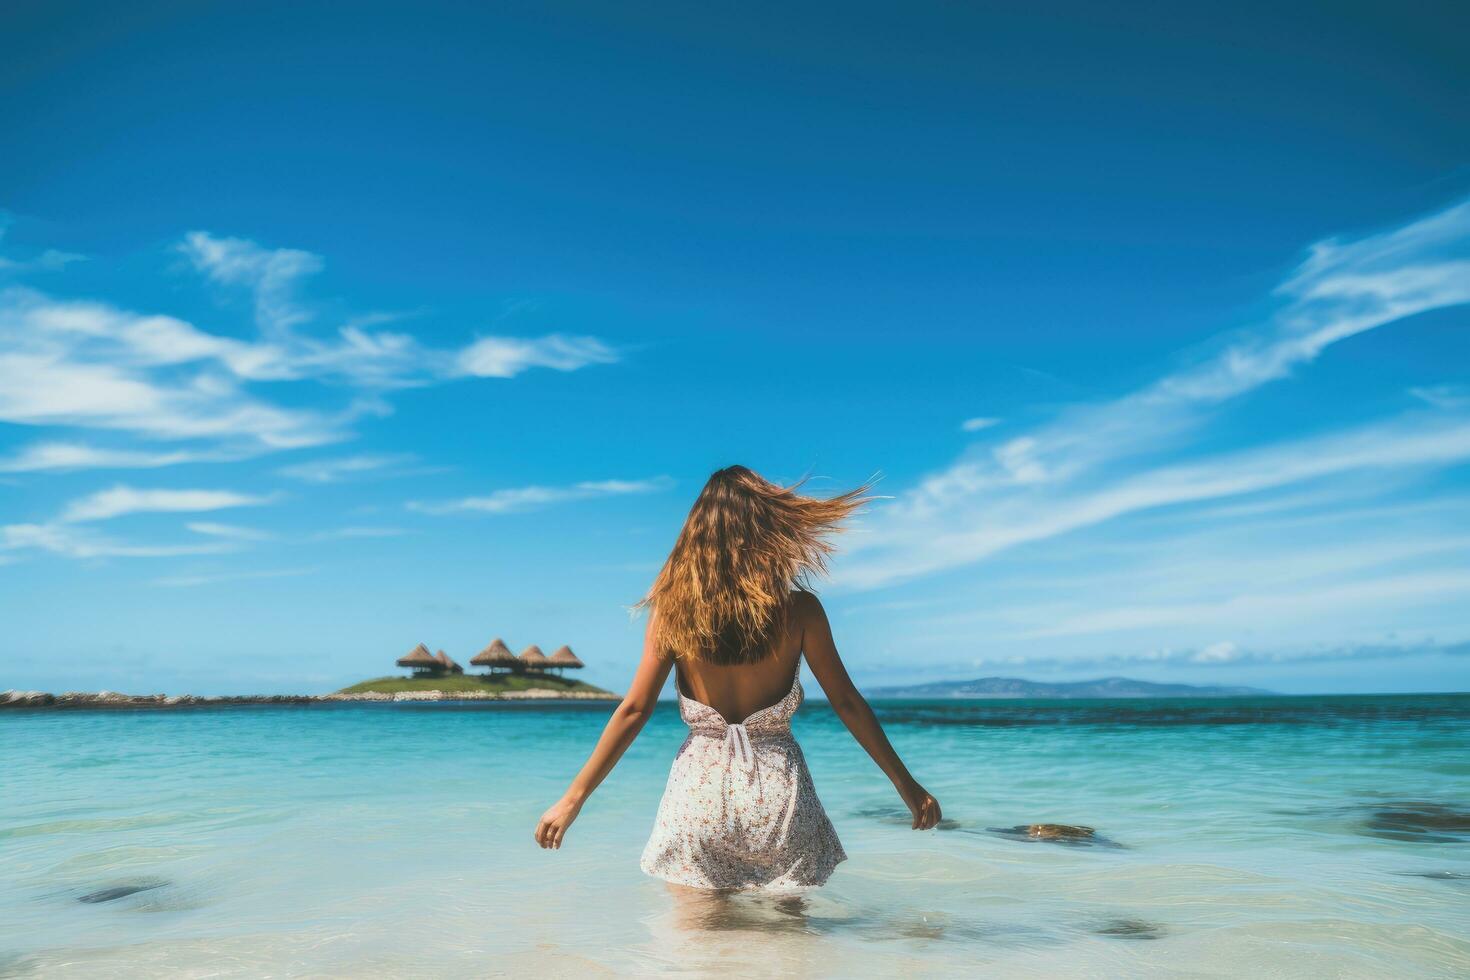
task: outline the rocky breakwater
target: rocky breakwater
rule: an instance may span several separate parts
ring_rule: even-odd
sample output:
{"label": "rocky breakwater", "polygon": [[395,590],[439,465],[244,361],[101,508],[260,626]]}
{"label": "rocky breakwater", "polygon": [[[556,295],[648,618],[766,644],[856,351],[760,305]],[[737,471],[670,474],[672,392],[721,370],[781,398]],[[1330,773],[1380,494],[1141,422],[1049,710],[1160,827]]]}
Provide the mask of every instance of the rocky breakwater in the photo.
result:
{"label": "rocky breakwater", "polygon": [[108,691],[52,693],[38,691],[6,690],[0,693],[0,709],[157,709],[203,707],[307,705],[342,702],[421,702],[444,701],[553,700],[619,700],[617,695],[601,692],[571,691],[534,688],[528,690],[499,692],[457,692],[427,691],[315,695],[240,695],[236,696],[154,695],[131,695]]}
{"label": "rocky breakwater", "polygon": [[60,694],[36,691],[7,690],[0,693],[0,710],[7,708],[113,708],[117,709],[138,708],[166,708],[198,706],[257,705],[283,705],[306,704],[319,700],[316,696],[303,695],[196,696],[192,695],[131,695],[108,691],[92,692],[67,692]]}

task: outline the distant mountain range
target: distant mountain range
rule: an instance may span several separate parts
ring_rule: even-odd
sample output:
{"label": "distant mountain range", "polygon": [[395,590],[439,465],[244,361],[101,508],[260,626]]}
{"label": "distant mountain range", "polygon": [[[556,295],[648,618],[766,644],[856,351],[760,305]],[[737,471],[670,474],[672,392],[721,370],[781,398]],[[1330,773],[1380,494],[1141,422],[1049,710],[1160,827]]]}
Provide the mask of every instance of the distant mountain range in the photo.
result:
{"label": "distant mountain range", "polygon": [[877,698],[1144,698],[1261,696],[1275,693],[1258,688],[1231,686],[1199,686],[1183,684],[1163,684],[1118,677],[1110,677],[1087,681],[1051,683],[1004,677],[989,677],[966,681],[947,681],[870,689],[868,695]]}

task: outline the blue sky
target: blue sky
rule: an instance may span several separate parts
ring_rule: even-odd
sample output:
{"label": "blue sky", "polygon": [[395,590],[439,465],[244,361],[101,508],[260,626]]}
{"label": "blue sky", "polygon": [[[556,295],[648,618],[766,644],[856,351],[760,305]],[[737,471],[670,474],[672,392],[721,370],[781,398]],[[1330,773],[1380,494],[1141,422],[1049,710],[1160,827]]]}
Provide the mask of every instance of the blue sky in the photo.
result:
{"label": "blue sky", "polygon": [[218,692],[324,690],[381,672],[419,640],[465,660],[492,638],[577,649],[593,682],[622,687],[642,629],[629,617],[708,471],[735,461],[830,492],[881,471],[884,499],[853,530],[823,594],[854,675],[865,685],[998,674],[1067,679],[1110,674],[1299,691],[1466,690],[1470,681],[1470,120],[1464,106],[1463,9],[1234,4],[1227,9],[903,6],[486,5],[238,5],[18,3],[0,16],[0,610],[0,687]]}

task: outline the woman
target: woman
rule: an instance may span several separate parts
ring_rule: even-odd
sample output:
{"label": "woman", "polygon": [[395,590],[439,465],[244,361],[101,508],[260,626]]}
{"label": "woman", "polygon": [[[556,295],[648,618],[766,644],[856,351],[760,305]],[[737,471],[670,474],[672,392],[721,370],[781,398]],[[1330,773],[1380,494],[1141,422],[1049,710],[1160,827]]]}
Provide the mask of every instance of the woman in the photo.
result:
{"label": "woman", "polygon": [[676,757],[641,866],[649,874],[679,885],[718,890],[821,885],[846,855],[822,807],[788,722],[803,698],[798,671],[803,654],[837,715],[894,785],[912,815],[913,829],[932,829],[942,817],[938,802],[908,773],[843,666],[820,601],[803,587],[808,574],[824,572],[832,547],[825,537],[867,500],[867,486],[824,501],[769,482],[743,466],[731,466],[712,475],[693,506],[672,551],[642,605],[651,611],[641,661],[627,694],[608,723],[594,751],[561,800],[544,813],[534,834],[541,847],[557,849],[587,798],[605,778],[647,722],[672,667],[682,716],[691,730]]}

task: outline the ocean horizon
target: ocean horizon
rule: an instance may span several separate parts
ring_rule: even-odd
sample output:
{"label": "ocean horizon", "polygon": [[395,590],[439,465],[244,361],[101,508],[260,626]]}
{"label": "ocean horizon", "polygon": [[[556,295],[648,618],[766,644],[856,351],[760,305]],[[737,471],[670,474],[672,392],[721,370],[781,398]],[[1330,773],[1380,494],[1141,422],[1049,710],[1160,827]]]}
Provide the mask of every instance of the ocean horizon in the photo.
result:
{"label": "ocean horizon", "polygon": [[[0,922],[0,976],[212,975],[413,976],[738,974],[1004,976],[1183,974],[1198,976],[1452,976],[1470,972],[1470,925],[1462,914],[1470,886],[1470,694],[1095,700],[880,700],[873,703],[897,750],[944,805],[945,823],[927,834],[909,831],[906,811],[825,703],[813,698],[793,724],[849,857],[826,886],[793,899],[751,894],[688,906],[637,866],[683,725],[665,703],[554,854],[531,840],[534,822],[586,756],[610,709],[604,702],[356,703],[150,711],[17,711],[0,716]],[[1022,829],[1041,822],[1092,828],[1071,841],[1035,840]]]}

